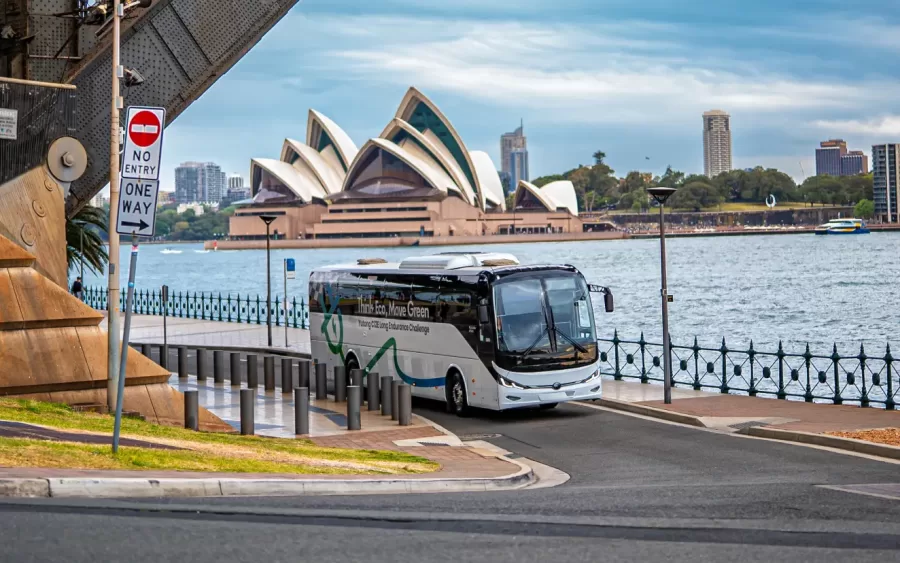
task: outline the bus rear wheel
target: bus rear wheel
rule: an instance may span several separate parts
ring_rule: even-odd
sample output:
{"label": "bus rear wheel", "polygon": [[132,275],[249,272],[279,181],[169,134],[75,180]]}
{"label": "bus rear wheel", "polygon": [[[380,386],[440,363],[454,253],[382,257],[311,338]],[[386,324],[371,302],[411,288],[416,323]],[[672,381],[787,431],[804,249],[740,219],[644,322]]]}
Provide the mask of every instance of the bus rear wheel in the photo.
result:
{"label": "bus rear wheel", "polygon": [[457,416],[464,417],[470,413],[470,408],[468,405],[466,388],[461,375],[457,372],[452,372],[447,379],[447,403],[451,411],[455,413]]}

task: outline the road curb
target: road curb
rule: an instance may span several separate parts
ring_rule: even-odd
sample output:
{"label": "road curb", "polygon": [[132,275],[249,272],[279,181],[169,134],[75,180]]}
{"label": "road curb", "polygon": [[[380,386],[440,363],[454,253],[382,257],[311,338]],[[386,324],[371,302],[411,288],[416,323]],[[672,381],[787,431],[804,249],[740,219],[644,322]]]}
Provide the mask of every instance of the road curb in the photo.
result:
{"label": "road curb", "polygon": [[242,479],[236,478],[218,479],[162,478],[44,478],[0,479],[0,497],[19,498],[177,498],[204,497],[336,495],[424,493],[479,492],[518,489],[536,481],[532,468],[514,459],[502,458],[518,467],[517,471],[500,477],[480,478],[388,479],[331,480],[319,479]]}
{"label": "road curb", "polygon": [[706,427],[706,425],[697,417],[667,410],[618,400],[603,398],[591,401],[596,405],[616,410],[618,410],[678,423],[699,427]]}
{"label": "road curb", "polygon": [[881,444],[860,440],[792,430],[785,430],[756,426],[740,431],[750,436],[802,443],[851,451],[863,454],[900,460],[900,447]]}

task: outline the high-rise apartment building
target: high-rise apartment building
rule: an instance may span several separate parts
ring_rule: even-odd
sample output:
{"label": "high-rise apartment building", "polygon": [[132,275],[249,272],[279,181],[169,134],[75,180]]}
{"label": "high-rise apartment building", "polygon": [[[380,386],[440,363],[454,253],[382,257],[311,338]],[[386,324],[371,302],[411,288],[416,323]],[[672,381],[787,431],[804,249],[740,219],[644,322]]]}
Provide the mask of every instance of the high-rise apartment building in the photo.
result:
{"label": "high-rise apartment building", "polygon": [[232,174],[228,176],[228,190],[238,190],[244,188],[244,179],[242,175],[236,174]]}
{"label": "high-rise apartment building", "polygon": [[872,152],[873,193],[876,217],[886,222],[900,222],[898,215],[898,198],[900,198],[900,165],[898,158],[900,154],[900,144],[885,144],[881,145],[873,145]]}
{"label": "high-rise apartment building", "polygon": [[[520,123],[520,127],[514,131],[509,133],[504,133],[501,137],[501,163],[502,173],[506,174],[510,179],[510,190],[514,191],[520,179],[529,180],[527,145],[527,140],[523,133],[523,123]],[[513,151],[520,151],[519,156],[515,157],[517,163],[524,161],[524,170],[520,170],[517,176],[513,174],[513,159],[512,155]]]}
{"label": "high-rise apartment building", "polygon": [[720,110],[713,110],[703,113],[704,174],[708,177],[712,178],[723,172],[732,171],[732,143],[730,125],[730,115]]}
{"label": "high-rise apartment building", "polygon": [[219,203],[224,197],[226,193],[227,180],[226,175],[217,164],[210,162],[205,163],[195,162],[185,162],[175,169],[176,202],[181,203],[192,203],[196,202]]}

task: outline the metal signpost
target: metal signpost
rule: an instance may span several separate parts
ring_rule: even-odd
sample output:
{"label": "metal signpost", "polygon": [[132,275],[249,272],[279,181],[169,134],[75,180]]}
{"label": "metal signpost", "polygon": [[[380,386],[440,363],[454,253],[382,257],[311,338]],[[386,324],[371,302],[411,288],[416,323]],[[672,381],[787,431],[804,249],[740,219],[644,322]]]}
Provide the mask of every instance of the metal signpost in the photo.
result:
{"label": "metal signpost", "polygon": [[286,258],[284,261],[284,307],[285,317],[284,321],[285,339],[285,347],[289,347],[288,340],[288,298],[287,279],[295,279],[296,275],[296,264],[294,259],[290,258]]}
{"label": "metal signpost", "polygon": [[[155,219],[157,204],[159,169],[165,119],[165,108],[129,107],[127,113],[126,136],[122,160],[122,179],[115,226],[115,232],[119,235],[132,235],[132,248],[127,291],[123,338],[121,343],[120,362],[118,373],[113,441],[112,448],[115,454],[118,450],[126,372],[127,357],[133,306],[136,265],[139,248],[138,236],[152,237],[155,233]],[[166,348],[164,343],[163,354]]]}

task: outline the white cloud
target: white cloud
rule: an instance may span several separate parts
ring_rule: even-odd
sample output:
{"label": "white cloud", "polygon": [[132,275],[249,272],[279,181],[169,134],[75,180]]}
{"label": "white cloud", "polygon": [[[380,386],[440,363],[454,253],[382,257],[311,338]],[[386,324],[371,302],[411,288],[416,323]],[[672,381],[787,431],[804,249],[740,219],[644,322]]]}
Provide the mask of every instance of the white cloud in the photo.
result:
{"label": "white cloud", "polygon": [[877,118],[865,120],[858,120],[854,119],[844,120],[817,120],[814,125],[821,129],[835,132],[850,133],[867,136],[896,136],[900,135],[900,116],[896,115],[888,115]]}

